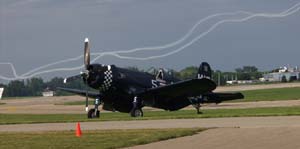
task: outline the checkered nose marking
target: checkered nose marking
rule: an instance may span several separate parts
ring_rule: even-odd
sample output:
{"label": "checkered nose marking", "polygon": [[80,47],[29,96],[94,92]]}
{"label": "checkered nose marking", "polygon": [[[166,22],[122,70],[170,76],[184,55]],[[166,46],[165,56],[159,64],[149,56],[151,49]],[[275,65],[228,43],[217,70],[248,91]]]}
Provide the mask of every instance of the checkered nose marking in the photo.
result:
{"label": "checkered nose marking", "polygon": [[104,72],[104,79],[103,83],[100,88],[101,88],[102,92],[103,91],[110,89],[108,88],[111,87],[113,81],[113,77],[111,67],[109,64],[107,67],[107,71]]}

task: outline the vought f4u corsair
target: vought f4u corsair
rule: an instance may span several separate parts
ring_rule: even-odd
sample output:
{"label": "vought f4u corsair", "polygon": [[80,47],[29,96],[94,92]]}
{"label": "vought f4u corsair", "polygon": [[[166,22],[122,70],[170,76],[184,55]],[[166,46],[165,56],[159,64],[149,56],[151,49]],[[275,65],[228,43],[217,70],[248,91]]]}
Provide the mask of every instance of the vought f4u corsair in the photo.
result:
{"label": "vought f4u corsair", "polygon": [[[86,37],[84,47],[84,58],[85,70],[78,75],[64,79],[65,83],[73,80],[77,78],[82,78],[86,85],[99,91],[96,92],[88,91],[88,87],[86,90],[82,90],[66,88],[58,88],[61,90],[81,95],[86,97],[86,111],[88,111],[88,118],[97,118],[100,116],[99,105],[103,104],[102,109],[110,111],[116,111],[129,113],[133,117],[139,117],[143,116],[142,107],[147,106],[172,111],[179,110],[192,104],[196,109],[198,114],[200,114],[200,107],[202,103],[219,103],[227,100],[242,99],[244,96],[240,93],[216,93],[212,91],[216,89],[216,84],[211,78],[212,74],[211,69],[208,63],[204,62],[200,65],[197,76],[193,79],[183,80],[178,79],[168,74],[161,70],[155,75],[148,73],[121,68],[114,65],[90,64],[90,49],[88,40]],[[88,110],[88,97],[95,98],[94,108]]]}

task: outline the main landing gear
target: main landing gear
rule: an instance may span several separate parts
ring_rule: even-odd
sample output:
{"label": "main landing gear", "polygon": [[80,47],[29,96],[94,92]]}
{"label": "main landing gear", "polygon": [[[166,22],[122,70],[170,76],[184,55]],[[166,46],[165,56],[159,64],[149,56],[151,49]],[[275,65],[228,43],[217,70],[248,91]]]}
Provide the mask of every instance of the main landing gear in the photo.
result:
{"label": "main landing gear", "polygon": [[133,102],[133,107],[130,113],[131,117],[143,117],[143,112],[141,108],[142,107],[142,103],[141,102],[138,98],[138,97],[135,96]]}
{"label": "main landing gear", "polygon": [[193,106],[196,108],[197,112],[197,114],[202,114],[202,112],[200,110],[201,106],[200,103],[198,103]]}
{"label": "main landing gear", "polygon": [[95,107],[89,110],[87,114],[88,118],[90,119],[95,118],[99,118],[100,116],[100,112],[98,108],[101,103],[100,100],[100,98],[98,97],[96,98],[94,103]]}
{"label": "main landing gear", "polygon": [[201,110],[200,112],[201,104],[200,103],[202,102],[205,97],[204,98],[201,94],[199,97],[194,98],[193,104],[194,103],[193,105],[196,109],[197,110],[197,114],[202,114]]}

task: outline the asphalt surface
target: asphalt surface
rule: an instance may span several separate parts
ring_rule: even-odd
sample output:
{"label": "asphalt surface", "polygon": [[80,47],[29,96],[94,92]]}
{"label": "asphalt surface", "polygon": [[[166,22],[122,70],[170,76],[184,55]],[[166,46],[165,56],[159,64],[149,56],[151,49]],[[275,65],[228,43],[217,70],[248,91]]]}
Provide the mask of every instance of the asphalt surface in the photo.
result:
{"label": "asphalt surface", "polygon": [[[149,129],[180,128],[193,128],[197,127],[206,128],[251,128],[274,127],[300,127],[300,116],[276,116],[272,117],[241,117],[219,118],[214,118],[192,119],[180,119],[158,120],[148,120],[126,121],[116,121],[94,122],[81,122],[82,130],[93,130],[116,129]],[[41,124],[24,124],[4,125],[0,125],[0,132],[22,132],[45,131],[53,131],[70,130],[74,130],[77,123],[43,123]]]}
{"label": "asphalt surface", "polygon": [[132,147],[129,148],[134,149],[161,149],[165,148],[180,149],[184,148],[189,149],[201,149],[199,148],[208,149],[300,149],[300,144],[299,140],[300,136],[300,127],[268,127],[266,128],[223,128],[211,129],[192,136],[185,137],[179,138],[153,143]]}

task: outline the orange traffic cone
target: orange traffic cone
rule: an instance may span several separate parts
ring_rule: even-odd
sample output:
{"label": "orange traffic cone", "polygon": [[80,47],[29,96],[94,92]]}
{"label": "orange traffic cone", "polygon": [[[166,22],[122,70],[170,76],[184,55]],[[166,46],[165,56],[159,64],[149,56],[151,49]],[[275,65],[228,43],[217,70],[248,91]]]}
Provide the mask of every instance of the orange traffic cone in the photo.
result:
{"label": "orange traffic cone", "polygon": [[81,137],[82,134],[80,126],[80,125],[79,121],[77,124],[76,131],[76,135],[77,137]]}

